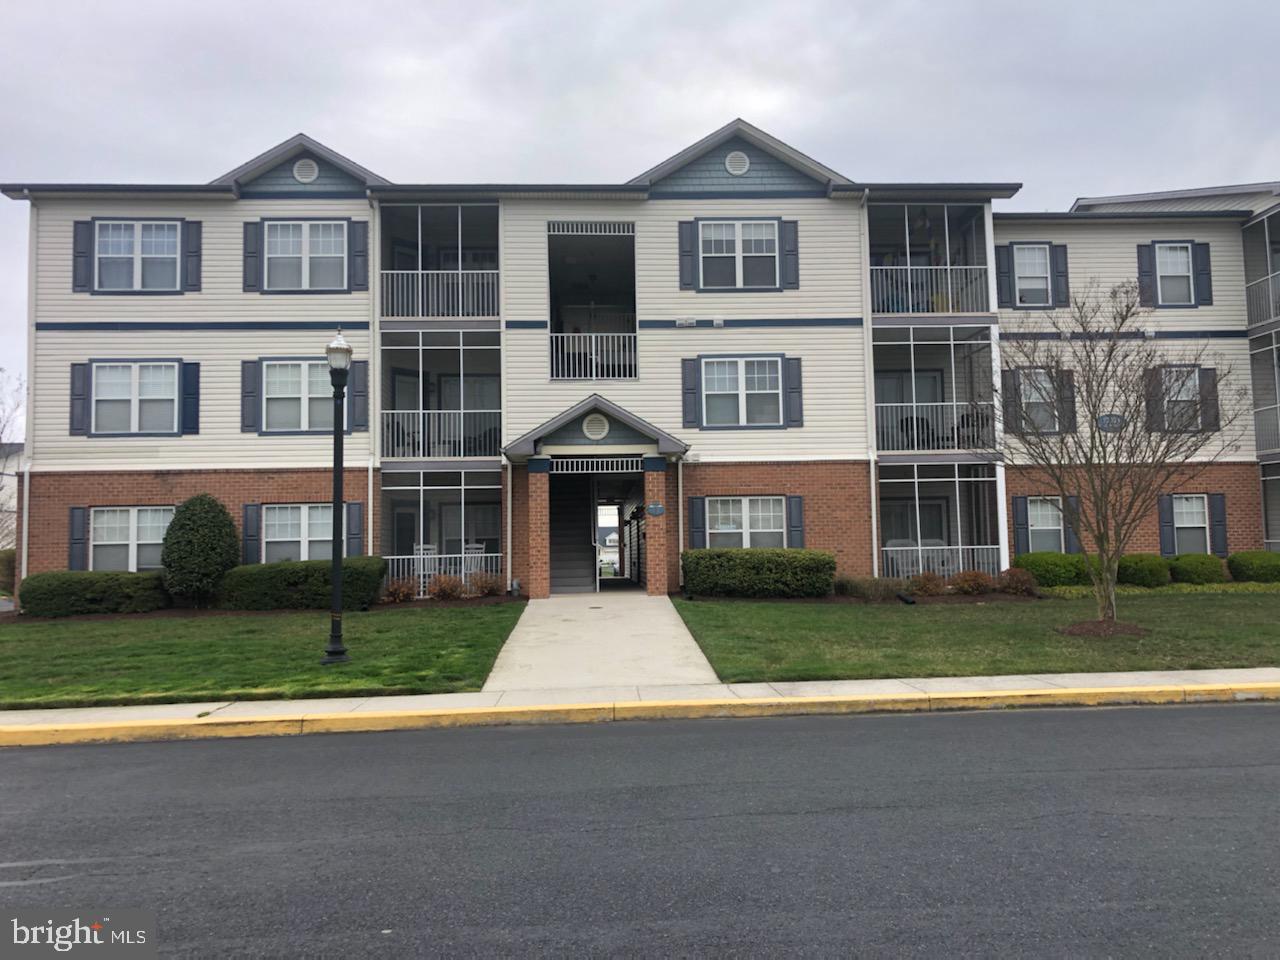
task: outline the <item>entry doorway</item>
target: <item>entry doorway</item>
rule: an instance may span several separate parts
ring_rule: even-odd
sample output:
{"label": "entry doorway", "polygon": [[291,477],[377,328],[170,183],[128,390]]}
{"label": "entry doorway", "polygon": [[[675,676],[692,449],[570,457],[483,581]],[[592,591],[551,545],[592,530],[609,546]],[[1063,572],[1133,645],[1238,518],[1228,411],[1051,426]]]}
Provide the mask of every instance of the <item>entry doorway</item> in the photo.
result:
{"label": "entry doorway", "polygon": [[625,518],[634,515],[643,498],[643,473],[577,473],[556,471],[554,460],[549,491],[550,586],[552,594],[594,592],[640,586],[641,582],[631,558],[631,550]]}

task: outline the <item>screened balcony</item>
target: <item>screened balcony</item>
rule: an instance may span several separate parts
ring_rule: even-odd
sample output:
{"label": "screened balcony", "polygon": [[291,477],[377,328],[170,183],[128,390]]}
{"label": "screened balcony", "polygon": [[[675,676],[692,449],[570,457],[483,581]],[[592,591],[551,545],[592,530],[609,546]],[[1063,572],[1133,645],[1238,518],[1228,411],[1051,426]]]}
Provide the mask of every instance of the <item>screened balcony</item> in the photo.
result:
{"label": "screened balcony", "polygon": [[498,224],[497,206],[489,204],[383,204],[381,210],[381,315],[385,318],[495,317],[499,315]]}
{"label": "screened balcony", "polygon": [[1243,232],[1248,326],[1253,326],[1280,318],[1280,211],[1244,228]]}
{"label": "screened balcony", "polygon": [[991,450],[995,445],[994,368],[990,326],[909,327],[873,327],[876,441],[879,451],[922,452],[957,450]]}
{"label": "screened balcony", "polygon": [[926,464],[880,465],[878,469],[878,506],[881,547],[881,572],[882,576],[905,578],[927,571],[947,578],[963,570],[979,570],[994,576],[1000,572],[999,507],[994,466],[987,464],[952,464]]}
{"label": "screened balcony", "polygon": [[592,380],[632,379],[638,376],[635,282],[634,224],[628,223],[558,221],[549,224],[550,364],[551,379]]}
{"label": "screened balcony", "polygon": [[990,311],[985,206],[981,204],[932,204],[873,203],[867,207],[871,271],[871,307],[873,314],[929,314],[978,313]]}
{"label": "screened balcony", "polygon": [[499,334],[495,331],[389,331],[381,333],[381,447],[383,459],[433,459],[499,456],[501,440],[501,388]]}

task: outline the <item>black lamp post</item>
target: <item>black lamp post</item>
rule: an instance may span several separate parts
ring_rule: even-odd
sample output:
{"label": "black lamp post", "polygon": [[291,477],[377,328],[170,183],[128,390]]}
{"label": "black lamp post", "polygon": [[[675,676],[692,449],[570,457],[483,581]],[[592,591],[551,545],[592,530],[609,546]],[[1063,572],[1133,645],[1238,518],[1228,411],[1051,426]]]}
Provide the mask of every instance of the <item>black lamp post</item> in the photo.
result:
{"label": "black lamp post", "polygon": [[350,659],[343,641],[342,628],[342,566],[344,537],[343,484],[343,442],[345,426],[344,397],[351,363],[352,349],[342,336],[340,330],[334,340],[327,345],[326,352],[333,391],[333,429],[332,560],[331,629],[322,664],[346,663]]}

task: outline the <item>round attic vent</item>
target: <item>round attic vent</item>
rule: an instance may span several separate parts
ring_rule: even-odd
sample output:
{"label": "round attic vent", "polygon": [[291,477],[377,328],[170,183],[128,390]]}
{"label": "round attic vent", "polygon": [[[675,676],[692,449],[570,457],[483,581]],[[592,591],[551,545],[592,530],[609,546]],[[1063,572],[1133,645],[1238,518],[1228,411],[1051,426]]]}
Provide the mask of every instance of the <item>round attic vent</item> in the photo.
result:
{"label": "round attic vent", "polygon": [[750,167],[750,159],[744,152],[735,150],[729,153],[725,159],[725,167],[728,173],[733,176],[742,176],[747,173]]}
{"label": "round attic vent", "polygon": [[599,413],[592,413],[585,417],[582,423],[582,433],[589,439],[593,441],[603,440],[608,434],[610,430],[610,423],[607,417]]}
{"label": "round attic vent", "polygon": [[313,159],[307,158],[301,158],[294,163],[292,170],[294,178],[300,183],[308,184],[313,182],[318,178],[319,170],[317,163]]}

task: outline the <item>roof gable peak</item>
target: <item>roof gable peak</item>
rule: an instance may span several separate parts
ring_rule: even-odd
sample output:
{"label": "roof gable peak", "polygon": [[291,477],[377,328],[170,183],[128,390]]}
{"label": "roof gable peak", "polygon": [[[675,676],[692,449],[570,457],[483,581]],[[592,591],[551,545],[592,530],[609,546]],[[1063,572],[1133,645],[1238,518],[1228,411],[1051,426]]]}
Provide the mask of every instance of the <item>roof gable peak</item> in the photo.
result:
{"label": "roof gable peak", "polygon": [[389,184],[389,181],[301,132],[276,145],[236,168],[210,182],[213,185],[237,185],[245,183],[263,173],[302,153],[314,155],[368,186]]}

